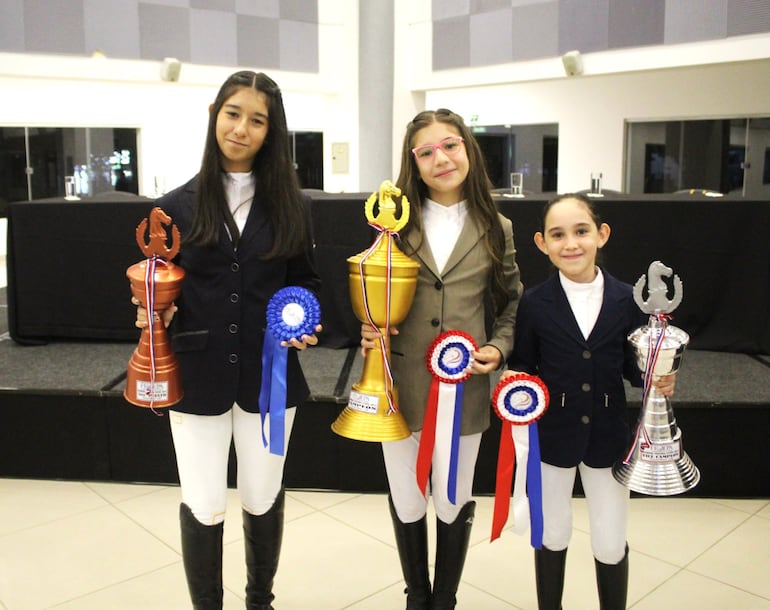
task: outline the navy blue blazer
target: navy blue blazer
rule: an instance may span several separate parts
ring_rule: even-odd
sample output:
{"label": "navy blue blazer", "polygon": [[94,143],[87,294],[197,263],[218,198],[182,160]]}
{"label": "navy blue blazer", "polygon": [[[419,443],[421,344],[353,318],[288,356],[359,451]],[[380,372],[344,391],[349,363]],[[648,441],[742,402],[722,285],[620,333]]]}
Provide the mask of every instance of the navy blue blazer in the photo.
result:
{"label": "navy blue blazer", "polygon": [[634,386],[642,386],[642,376],[627,338],[630,332],[646,323],[646,318],[634,302],[630,285],[621,282],[602,270],[604,277],[603,301],[598,319],[588,339],[584,338],[571,309],[557,273],[541,284],[525,291],[518,309],[513,353],[508,361],[509,369],[539,375],[548,387],[550,398],[549,408],[538,423],[542,461],[560,467],[572,467],[582,462],[591,467],[609,467],[626,452],[630,439],[624,377]]}
{"label": "navy blue blazer", "polygon": [[[260,256],[269,251],[273,242],[272,228],[261,202],[258,188],[236,252],[223,223],[217,247],[184,245],[173,261],[186,271],[181,294],[175,302],[178,308],[170,327],[171,344],[180,362],[184,398],[172,409],[187,413],[213,415],[224,413],[236,402],[247,412],[259,412],[258,400],[262,375],[262,349],[265,332],[267,302],[277,290],[290,285],[302,286],[317,294],[321,281],[315,270],[308,198],[307,205],[308,244],[303,254],[287,260],[262,260]],[[197,179],[193,179],[164,196],[156,202],[172,219],[179,229],[183,239],[191,231]],[[309,391],[295,349],[289,349],[287,372],[287,406],[299,405],[308,397]]]}

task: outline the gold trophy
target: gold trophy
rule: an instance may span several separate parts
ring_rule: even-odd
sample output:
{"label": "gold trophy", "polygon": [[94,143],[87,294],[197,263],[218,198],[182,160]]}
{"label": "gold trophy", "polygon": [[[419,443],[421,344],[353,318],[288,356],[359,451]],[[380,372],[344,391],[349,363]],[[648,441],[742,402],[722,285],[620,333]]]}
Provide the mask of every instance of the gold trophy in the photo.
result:
{"label": "gold trophy", "polygon": [[[383,181],[378,192],[372,193],[365,203],[365,215],[370,224],[379,230],[380,234],[369,249],[347,259],[349,267],[349,285],[352,305],[357,318],[363,323],[371,323],[379,329],[381,336],[375,347],[366,353],[361,380],[352,386],[349,402],[332,425],[332,430],[339,435],[356,440],[379,442],[401,440],[412,434],[398,408],[398,393],[390,374],[390,337],[385,327],[396,326],[406,318],[415,294],[419,264],[401,252],[395,243],[394,235],[407,224],[409,216],[409,201],[405,196],[401,198],[401,217],[396,219],[396,205],[392,197],[401,197],[401,190],[389,181]],[[378,200],[378,215],[374,217],[374,205]]]}
{"label": "gold trophy", "polygon": [[[179,253],[180,235],[177,227],[171,224],[173,220],[159,207],[155,207],[138,226],[136,232],[137,243],[147,259],[129,267],[126,272],[133,296],[147,309],[148,321],[153,320],[142,331],[140,340],[129,361],[124,396],[127,401],[137,406],[151,408],[168,407],[180,401],[183,395],[177,359],[170,345],[162,314],[179,295],[185,274],[184,270],[170,261]],[[167,247],[167,232],[163,225],[172,225],[172,248]],[[145,243],[145,235],[149,219],[149,242]]]}

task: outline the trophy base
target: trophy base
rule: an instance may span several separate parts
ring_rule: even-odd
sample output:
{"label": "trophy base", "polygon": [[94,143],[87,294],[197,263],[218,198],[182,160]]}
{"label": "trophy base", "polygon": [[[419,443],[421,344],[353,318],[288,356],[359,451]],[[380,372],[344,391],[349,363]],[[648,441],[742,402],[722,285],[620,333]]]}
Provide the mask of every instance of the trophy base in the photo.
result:
{"label": "trophy base", "polygon": [[385,394],[366,394],[359,392],[354,384],[350,394],[350,402],[331,425],[331,429],[338,435],[355,440],[374,442],[386,442],[400,440],[407,438],[412,434],[402,414],[398,412],[388,413],[388,403]]}
{"label": "trophy base", "polygon": [[700,473],[687,454],[683,452],[681,458],[675,461],[652,463],[640,460],[630,463],[618,462],[613,467],[613,476],[620,483],[633,491],[647,495],[656,496],[670,496],[683,493],[695,487],[700,479]]}
{"label": "trophy base", "polygon": [[129,363],[126,379],[126,383],[123,395],[126,401],[135,406],[154,409],[168,407],[178,403],[183,397],[183,391],[179,377],[175,359],[171,353],[164,361],[163,365],[158,367],[154,382],[151,381],[151,371],[144,366],[141,357],[135,352]]}

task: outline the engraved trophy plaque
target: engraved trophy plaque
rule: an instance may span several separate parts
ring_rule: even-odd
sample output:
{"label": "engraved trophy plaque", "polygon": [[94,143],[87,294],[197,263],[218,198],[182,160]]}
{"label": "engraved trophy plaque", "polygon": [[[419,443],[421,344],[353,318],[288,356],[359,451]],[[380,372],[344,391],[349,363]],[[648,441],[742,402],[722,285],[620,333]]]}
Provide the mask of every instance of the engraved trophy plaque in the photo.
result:
{"label": "engraved trophy plaque", "polygon": [[[625,458],[613,465],[613,474],[616,480],[633,491],[652,496],[668,496],[683,493],[699,483],[700,473],[683,449],[681,431],[677,426],[669,397],[658,393],[652,383],[661,376],[673,373],[680,368],[684,351],[689,341],[688,333],[668,323],[668,315],[680,304],[682,297],[682,282],[673,270],[659,261],[650,264],[646,279],[643,274],[635,285],[633,291],[635,301],[642,311],[650,315],[648,325],[635,330],[627,337],[637,355],[637,364],[644,373],[642,404],[633,440]],[[673,277],[674,294],[670,301],[667,295],[668,288],[662,277]],[[644,281],[647,280],[648,298],[643,300]]]}

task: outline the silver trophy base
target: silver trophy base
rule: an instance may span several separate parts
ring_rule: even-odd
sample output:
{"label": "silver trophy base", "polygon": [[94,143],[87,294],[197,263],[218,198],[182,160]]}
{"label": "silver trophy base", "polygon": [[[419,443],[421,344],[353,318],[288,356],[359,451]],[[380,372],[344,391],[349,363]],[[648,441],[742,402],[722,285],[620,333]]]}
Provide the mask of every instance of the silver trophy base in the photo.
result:
{"label": "silver trophy base", "polygon": [[630,463],[618,462],[613,467],[613,476],[620,483],[633,491],[651,496],[670,496],[686,492],[696,486],[700,479],[700,472],[684,451],[681,458],[675,461],[652,463],[640,460]]}

